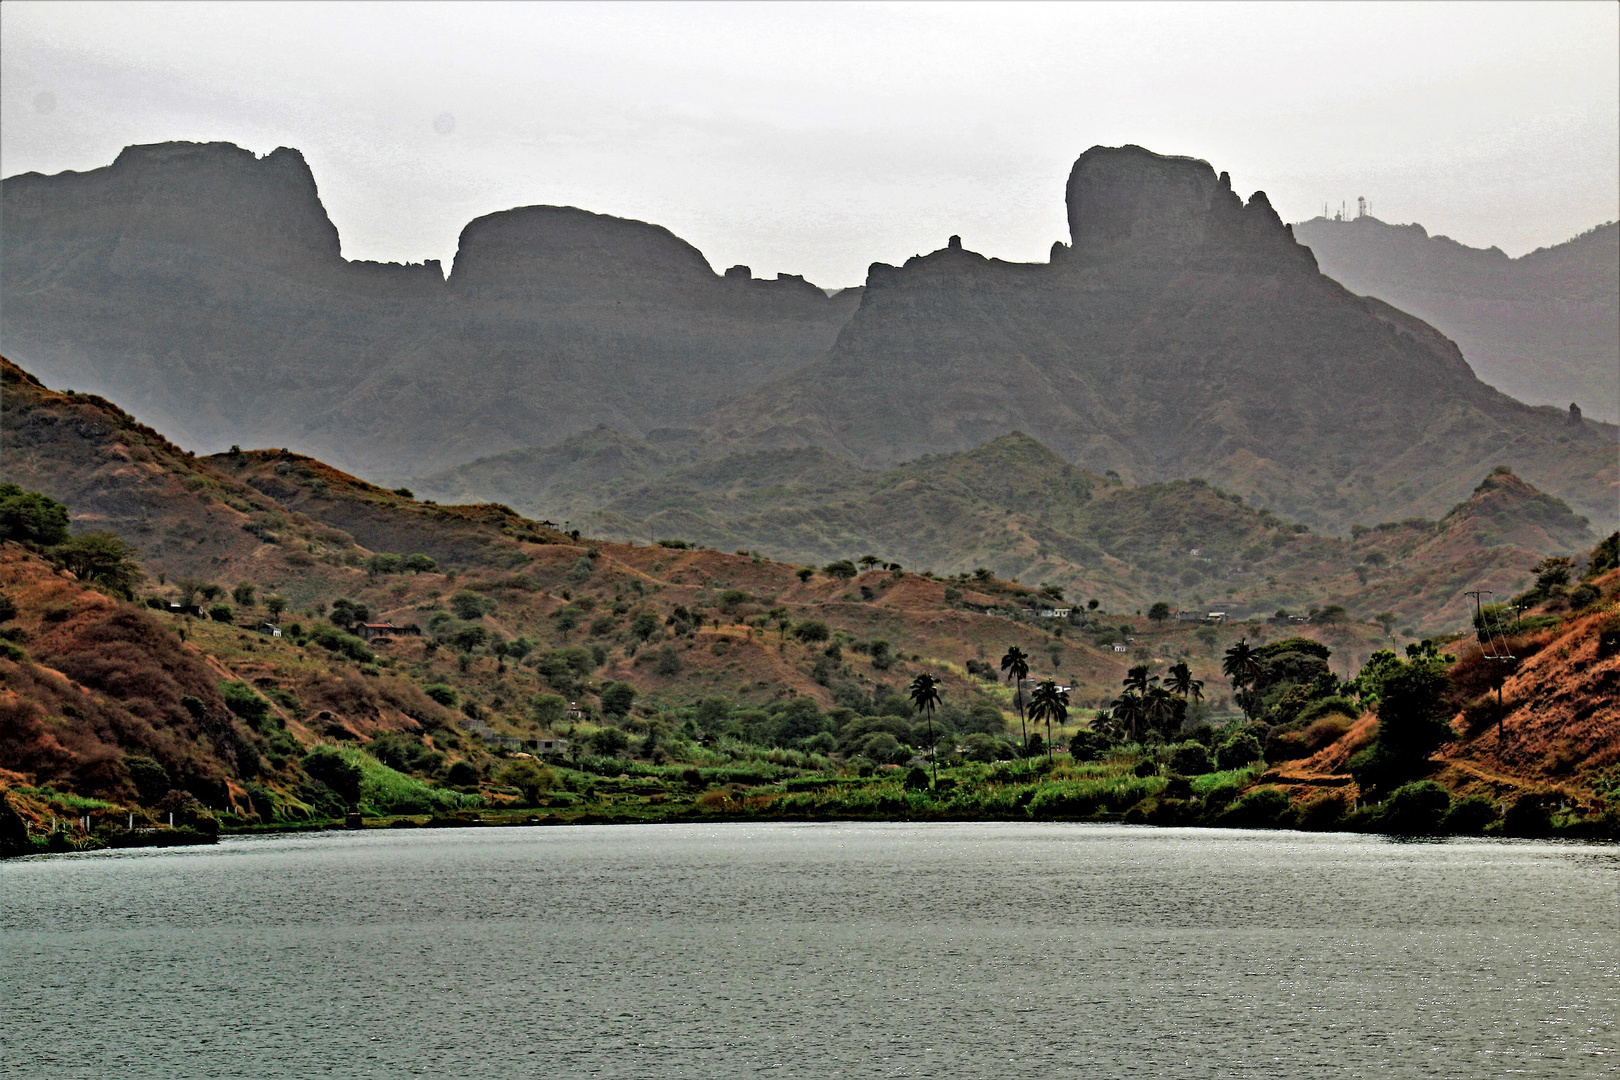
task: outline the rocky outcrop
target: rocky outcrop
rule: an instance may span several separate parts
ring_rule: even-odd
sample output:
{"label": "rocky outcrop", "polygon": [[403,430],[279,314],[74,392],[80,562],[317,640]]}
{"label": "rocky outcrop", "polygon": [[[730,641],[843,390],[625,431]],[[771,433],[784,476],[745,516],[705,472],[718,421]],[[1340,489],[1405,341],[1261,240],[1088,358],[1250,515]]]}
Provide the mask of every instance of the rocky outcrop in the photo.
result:
{"label": "rocky outcrop", "polygon": [[827,358],[717,411],[710,421],[717,446],[817,445],[870,466],[889,466],[923,454],[962,451],[1021,429],[1076,464],[1141,482],[1203,475],[1289,517],[1326,529],[1417,514],[1434,517],[1468,494],[1469,479],[1504,463],[1599,523],[1616,517],[1616,429],[1521,405],[1478,381],[1454,344],[1419,320],[1371,298],[1357,297],[1323,274],[1258,192],[1244,204],[1208,164],[1127,147],[1091,149],[1076,162],[1067,190],[1072,246],[1057,248],[1052,264],[1009,264],[950,246],[897,267],[873,265],[859,310]]}
{"label": "rocky outcrop", "polygon": [[823,355],[860,299],[858,290],[832,298],[800,278],[721,277],[697,250],[661,227],[564,207],[527,207],[481,217],[467,226],[448,282],[436,261],[408,264],[346,261],[303,156],[285,147],[262,157],[228,144],[173,143],[129,148],[104,170],[5,179],[0,259],[7,301],[0,310],[0,346],[49,382],[115,398],[192,448],[215,451],[233,445],[290,447],[372,476],[414,474],[519,447],[561,439],[606,422],[631,434],[688,425],[715,406]]}
{"label": "rocky outcrop", "polygon": [[1315,263],[1308,250],[1299,247],[1262,192],[1255,192],[1246,205],[1233,191],[1228,173],[1216,174],[1206,161],[1185,157],[1166,157],[1129,144],[1123,148],[1093,147],[1081,155],[1072,168],[1065,194],[1073,260],[1084,266],[1131,264],[1194,266],[1230,271],[1235,265],[1256,268],[1315,270]]}

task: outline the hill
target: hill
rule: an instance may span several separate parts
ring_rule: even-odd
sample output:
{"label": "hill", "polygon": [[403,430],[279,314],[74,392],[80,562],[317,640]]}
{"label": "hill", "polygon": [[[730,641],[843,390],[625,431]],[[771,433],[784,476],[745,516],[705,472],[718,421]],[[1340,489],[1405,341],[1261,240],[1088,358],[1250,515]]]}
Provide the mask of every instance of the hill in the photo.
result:
{"label": "hill", "polygon": [[969,448],[1016,429],[1026,432],[1076,465],[1138,483],[1199,476],[1312,528],[1342,532],[1358,521],[1437,515],[1466,494],[1469,480],[1502,463],[1608,530],[1617,515],[1617,429],[1556,410],[1522,405],[1479,381],[1455,345],[1419,320],[1375,299],[1356,296],[1323,273],[1258,192],[1245,204],[1206,162],[1160,156],[1137,147],[1095,147],[1075,162],[1066,195],[1072,244],[1056,246],[1049,264],[1008,264],[951,245],[897,267],[874,264],[859,308],[826,359],[797,370],[716,411],[707,421],[715,442],[732,447],[817,446],[870,467]]}
{"label": "hill", "polygon": [[1323,272],[1355,292],[1379,298],[1426,321],[1455,342],[1481,379],[1522,402],[1566,407],[1574,400],[1589,417],[1615,423],[1620,417],[1620,253],[1620,224],[1608,222],[1563,243],[1511,259],[1497,248],[1474,249],[1443,236],[1430,236],[1421,225],[1393,225],[1367,215],[1348,220],[1313,219],[1292,225],[1297,239],[1312,250]]}
{"label": "hill", "polygon": [[[1105,816],[1158,823],[1279,824],[1296,813],[1261,787],[1260,747],[1278,763],[1344,731],[1355,685],[1339,681],[1388,639],[1386,628],[1323,611],[1305,622],[1253,620],[1212,625],[1157,621],[1100,606],[1064,620],[1038,615],[1051,596],[986,572],[947,578],[888,568],[807,570],[751,553],[582,539],[494,506],[440,508],[282,451],[234,451],[203,460],[184,454],[104,400],[52,392],[14,366],[6,367],[7,461],[26,464],[27,478],[85,503],[61,520],[122,535],[141,564],[104,579],[74,561],[39,497],[8,484],[0,498],[0,853],[34,849],[20,833],[82,819],[92,824],[54,833],[55,847],[206,840],[212,830],[301,827],[358,813],[403,824],[480,812],[496,820],[643,820],[676,816]],[[1320,545],[1358,543],[1369,586],[1408,592],[1415,565],[1442,572],[1425,554],[1479,535],[1574,534],[1571,516],[1509,474],[1495,474],[1441,523],[1400,523],[1343,542],[1297,533],[1201,484],[1171,484],[1160,495],[1081,473],[1052,458],[1047,485],[1136,507],[1118,531],[1133,546],[1180,527],[1165,507],[1227,523],[1237,544],[1259,529],[1284,538],[1269,562],[1278,586],[1324,588]],[[1023,723],[996,663],[1012,644],[1028,654],[1032,676],[1069,685],[1073,712],[1047,730],[1070,754],[1019,759]],[[896,486],[971,483],[974,498],[1015,500],[1026,485],[1007,468],[1052,457],[1029,439],[1012,438],[938,476],[923,462]],[[1090,708],[1120,705],[1128,668],[1167,685],[1178,661],[1203,692],[1153,696],[1152,733]],[[1234,694],[1220,661],[1243,642],[1261,647],[1264,694]],[[944,708],[918,717],[902,690],[924,673],[940,680]],[[1566,605],[1605,613],[1613,603],[1611,575]],[[916,763],[937,744],[942,786],[932,791]],[[513,751],[552,739],[548,770]],[[201,554],[172,541],[184,522],[193,522]],[[283,531],[261,536],[242,526],[272,522]],[[1235,701],[1257,715],[1251,725],[1232,712]],[[1579,759],[1583,777],[1606,750]],[[182,606],[201,594],[209,611]],[[1344,817],[1355,828],[1383,819]],[[160,564],[198,577],[176,580]]]}
{"label": "hill", "polygon": [[430,470],[507,449],[554,441],[605,422],[634,433],[690,424],[717,404],[822,355],[858,300],[859,289],[831,297],[798,277],[756,281],[744,266],[717,275],[697,250],[658,226],[561,207],[523,207],[481,217],[465,227],[448,281],[436,261],[405,265],[346,261],[307,164],[296,150],[282,148],[261,158],[230,144],[167,143],[126,148],[112,165],[83,173],[27,174],[4,179],[0,247],[7,301],[0,316],[3,351],[52,383],[103,394],[193,449],[220,450],[231,444],[285,446],[373,476]]}
{"label": "hill", "polygon": [[[1133,485],[1078,469],[1029,436],[1017,432],[961,453],[929,455],[890,469],[869,471],[815,448],[762,450],[697,461],[602,430],[545,451],[515,452],[410,483],[418,492],[444,498],[485,498],[502,491],[528,514],[566,516],[593,535],[645,543],[673,539],[811,565],[868,554],[953,576],[986,567],[1000,577],[1059,586],[1071,597],[1100,599],[1112,609],[1144,610],[1160,599],[1180,608],[1265,612],[1340,604],[1360,619],[1393,610],[1400,625],[1438,629],[1467,622],[1462,588],[1518,587],[1538,557],[1586,551],[1596,540],[1582,517],[1509,472],[1495,472],[1439,521],[1416,519],[1356,529],[1352,538],[1319,537],[1202,480]],[[590,482],[575,489],[557,478],[588,475]]]}

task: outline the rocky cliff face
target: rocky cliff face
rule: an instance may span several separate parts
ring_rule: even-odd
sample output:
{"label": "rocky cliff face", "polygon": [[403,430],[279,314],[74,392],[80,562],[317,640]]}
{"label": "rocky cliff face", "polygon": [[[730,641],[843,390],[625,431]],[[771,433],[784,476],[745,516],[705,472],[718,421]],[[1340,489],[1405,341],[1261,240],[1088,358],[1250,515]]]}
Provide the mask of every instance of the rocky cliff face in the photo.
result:
{"label": "rocky cliff face", "polygon": [[718,404],[822,355],[859,300],[858,290],[832,298],[798,278],[756,282],[748,273],[717,275],[698,251],[660,227],[564,207],[528,207],[483,217],[467,226],[449,282],[436,261],[406,265],[346,261],[309,169],[297,151],[283,148],[261,158],[229,144],[176,143],[129,148],[108,168],[50,177],[31,174],[4,180],[0,346],[50,382],[115,397],[189,446],[212,451],[235,443],[301,449],[370,475],[406,475],[522,446],[553,441],[607,422],[631,434],[688,425]]}
{"label": "rocky cliff face", "polygon": [[1587,417],[1612,422],[1620,418],[1620,223],[1602,225],[1567,242],[1511,259],[1498,249],[1474,249],[1442,236],[1430,236],[1421,225],[1392,225],[1366,215],[1348,222],[1318,218],[1296,224],[1296,233],[1313,251],[1325,272],[1355,292],[1374,296],[1420,317],[1457,342],[1481,379],[1521,401],[1565,407],[1576,401]]}
{"label": "rocky cliff face", "polygon": [[1341,529],[1361,519],[1437,514],[1468,493],[1468,479],[1504,462],[1599,522],[1615,517],[1616,430],[1514,402],[1477,380],[1455,345],[1427,325],[1376,300],[1357,297],[1323,274],[1258,192],[1244,205],[1208,164],[1127,148],[1094,148],[1077,161],[1067,188],[1073,247],[1057,247],[1051,265],[1002,263],[952,246],[897,267],[873,265],[861,307],[825,361],[788,376],[717,412],[712,421],[717,443],[776,446],[812,443],[873,466],[890,465],[922,454],[964,450],[1016,429],[1026,431],[1076,464],[1142,481],[1205,476],[1318,528]]}

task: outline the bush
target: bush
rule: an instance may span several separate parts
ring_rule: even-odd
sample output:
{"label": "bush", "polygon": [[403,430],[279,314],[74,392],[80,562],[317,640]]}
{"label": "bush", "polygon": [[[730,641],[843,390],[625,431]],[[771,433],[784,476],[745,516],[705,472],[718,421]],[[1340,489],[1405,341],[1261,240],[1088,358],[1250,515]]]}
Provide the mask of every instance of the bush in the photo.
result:
{"label": "bush", "polygon": [[550,769],[540,765],[533,758],[516,758],[505,764],[496,779],[504,785],[518,788],[522,793],[526,803],[532,806],[539,802],[540,794],[554,786],[556,781],[555,775]]}
{"label": "bush", "polygon": [[1482,835],[1487,826],[1495,822],[1498,816],[1495,803],[1487,797],[1479,795],[1470,795],[1453,802],[1441,823],[1442,832],[1452,835]]}
{"label": "bush", "polygon": [[321,624],[312,628],[309,635],[310,641],[332,652],[362,663],[373,663],[376,658],[371,649],[359,638],[344,632],[331,625]]}
{"label": "bush", "polygon": [[1228,736],[1217,749],[1215,757],[1218,768],[1223,771],[1240,769],[1262,758],[1262,750],[1259,741],[1253,734],[1247,731],[1238,731]]}
{"label": "bush", "polygon": [[14,483],[0,483],[0,539],[38,546],[53,546],[67,541],[69,534],[69,514],[65,505],[38,493],[26,491]]}
{"label": "bush", "polygon": [[1159,763],[1151,758],[1143,758],[1133,766],[1132,774],[1137,777],[1146,777],[1157,776],[1160,771]]}
{"label": "bush", "polygon": [[1176,747],[1171,757],[1170,765],[1175,772],[1188,776],[1200,775],[1211,771],[1212,765],[1207,748],[1196,742],[1186,742]]}
{"label": "bush", "polygon": [[478,768],[470,762],[465,760],[459,760],[452,763],[446,773],[446,783],[459,787],[466,786],[473,786],[479,783],[480,775]]}
{"label": "bush", "polygon": [[631,684],[621,681],[612,681],[601,689],[600,700],[604,713],[617,716],[627,716],[633,706],[637,691]]}
{"label": "bush", "polygon": [[211,606],[208,612],[210,619],[216,622],[232,624],[234,616],[233,610],[229,605],[221,604]]}
{"label": "bush", "polygon": [[1440,785],[1432,781],[1419,781],[1403,785],[1393,791],[1380,810],[1378,820],[1383,829],[1394,834],[1409,836],[1431,836],[1440,834],[1442,822],[1451,806],[1450,794]]}
{"label": "bush", "polygon": [[929,787],[929,777],[927,772],[918,766],[913,766],[907,774],[904,783],[905,787],[909,789],[925,789]]}
{"label": "bush", "polygon": [[593,754],[604,757],[616,757],[627,750],[629,745],[628,736],[620,729],[611,726],[600,728],[590,735],[588,742]]}
{"label": "bush", "polygon": [[830,631],[826,623],[816,620],[807,620],[798,624],[793,632],[795,637],[799,640],[806,643],[817,643],[829,640],[830,636]]}
{"label": "bush", "polygon": [[1276,787],[1265,787],[1250,792],[1237,799],[1220,817],[1220,825],[1237,828],[1277,828],[1290,809],[1290,801],[1286,793]]}
{"label": "bush", "polygon": [[529,716],[532,721],[548,729],[562,721],[566,714],[568,703],[566,699],[556,694],[539,694],[532,700]]}
{"label": "bush", "polygon": [[270,704],[245,683],[234,681],[225,681],[220,684],[221,694],[228,709],[234,714],[242,719],[255,731],[263,731],[272,717]]}
{"label": "bush", "polygon": [[1330,831],[1340,824],[1350,809],[1347,799],[1342,793],[1333,792],[1318,796],[1306,802],[1300,807],[1298,815],[1300,828],[1315,831]]}
{"label": "bush", "polygon": [[360,797],[361,769],[351,762],[337,749],[326,746],[316,746],[303,759],[300,766],[308,776],[324,785],[348,808],[358,803]]}
{"label": "bush", "polygon": [[459,696],[453,688],[445,684],[436,683],[423,687],[425,695],[440,705],[449,708],[453,708],[458,704]]}
{"label": "bush", "polygon": [[1545,837],[1551,830],[1551,820],[1542,796],[1535,794],[1523,794],[1516,798],[1503,816],[1503,831],[1510,836],[1528,838]]}
{"label": "bush", "polygon": [[127,755],[122,759],[126,774],[137,789],[140,805],[153,805],[167,795],[172,785],[171,779],[166,769],[158,762],[148,757],[137,755]]}

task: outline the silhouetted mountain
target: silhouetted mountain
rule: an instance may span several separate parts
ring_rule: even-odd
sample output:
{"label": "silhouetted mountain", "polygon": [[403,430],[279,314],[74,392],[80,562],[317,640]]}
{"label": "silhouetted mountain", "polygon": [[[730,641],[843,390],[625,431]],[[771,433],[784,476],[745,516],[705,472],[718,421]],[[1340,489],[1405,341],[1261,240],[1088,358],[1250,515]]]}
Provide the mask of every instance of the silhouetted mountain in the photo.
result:
{"label": "silhouetted mountain", "polygon": [[1421,318],[1454,340],[1481,379],[1525,403],[1564,406],[1575,400],[1589,417],[1612,422],[1620,418],[1620,223],[1606,223],[1563,243],[1510,260],[1499,248],[1473,249],[1443,236],[1430,236],[1421,225],[1393,225],[1365,215],[1351,220],[1314,219],[1294,225],[1297,238],[1312,249],[1323,271],[1353,291],[1375,296]]}
{"label": "silhouetted mountain", "polygon": [[1472,478],[1501,462],[1607,527],[1616,517],[1616,428],[1521,404],[1478,381],[1456,346],[1430,326],[1375,299],[1358,297],[1318,271],[1309,250],[1297,244],[1260,192],[1245,204],[1207,163],[1130,148],[1097,148],[1077,160],[1067,188],[1072,247],[1055,246],[1051,264],[1011,264],[951,246],[898,267],[874,264],[859,309],[826,359],[792,373],[717,411],[710,419],[714,439],[729,446],[819,446],[869,466],[894,464],[918,455],[967,449],[1013,430],[1024,430],[1073,463],[1140,482],[1201,475],[1312,526],[1340,530],[1361,519],[1437,514],[1466,494]]}
{"label": "silhouetted mountain", "polygon": [[142,418],[198,449],[221,449],[234,443],[293,447],[374,475],[422,471],[513,448],[554,441],[605,422],[632,433],[689,424],[714,406],[822,355],[858,300],[859,289],[831,297],[797,277],[755,281],[744,267],[716,275],[698,251],[658,226],[558,207],[529,207],[481,217],[464,229],[453,274],[445,281],[436,262],[410,266],[346,261],[303,158],[285,147],[261,158],[229,144],[172,143],[127,148],[112,166],[82,174],[24,175],[4,180],[4,348],[47,381],[115,397]]}

